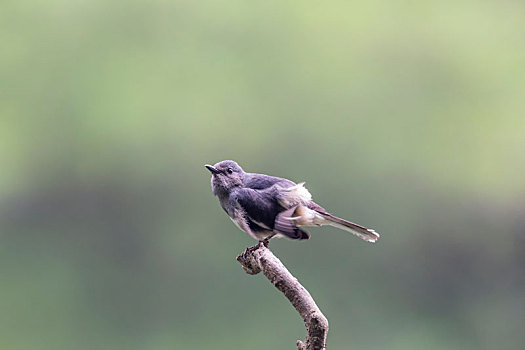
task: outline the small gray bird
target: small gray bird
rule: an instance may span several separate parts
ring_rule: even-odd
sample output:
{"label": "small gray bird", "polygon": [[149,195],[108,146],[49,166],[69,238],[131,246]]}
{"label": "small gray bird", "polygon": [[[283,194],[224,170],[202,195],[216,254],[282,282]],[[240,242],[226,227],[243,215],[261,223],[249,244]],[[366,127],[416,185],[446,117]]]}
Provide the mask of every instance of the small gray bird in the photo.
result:
{"label": "small gray bird", "polygon": [[361,226],[330,214],[323,208],[311,200],[312,196],[304,186],[304,182],[297,184],[287,179],[254,173],[246,173],[235,161],[226,160],[213,165],[204,165],[212,174],[211,183],[213,194],[218,197],[222,207],[232,220],[240,229],[259,241],[267,241],[274,236],[285,236],[291,239],[308,239],[310,235],[299,227],[306,226],[313,226],[330,225],[349,232],[368,242],[374,242],[379,238],[379,234],[373,230]]}

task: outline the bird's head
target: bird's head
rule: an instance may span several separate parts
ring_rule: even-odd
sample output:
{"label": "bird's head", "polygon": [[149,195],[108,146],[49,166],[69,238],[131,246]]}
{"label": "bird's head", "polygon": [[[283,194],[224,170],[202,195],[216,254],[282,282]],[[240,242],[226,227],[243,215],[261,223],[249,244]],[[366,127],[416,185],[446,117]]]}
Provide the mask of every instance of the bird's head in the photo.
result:
{"label": "bird's head", "polygon": [[211,172],[212,176],[211,180],[211,184],[214,195],[218,196],[223,195],[227,195],[236,187],[242,186],[245,172],[243,170],[235,161],[229,160],[224,160],[214,165],[214,166],[206,164],[205,167]]}

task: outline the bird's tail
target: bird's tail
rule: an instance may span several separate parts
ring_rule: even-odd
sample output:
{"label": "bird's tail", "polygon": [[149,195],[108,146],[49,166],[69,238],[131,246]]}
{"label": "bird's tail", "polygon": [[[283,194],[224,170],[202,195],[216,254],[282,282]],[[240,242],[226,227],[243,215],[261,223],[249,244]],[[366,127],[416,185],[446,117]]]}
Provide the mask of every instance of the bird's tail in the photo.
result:
{"label": "bird's tail", "polygon": [[327,212],[321,207],[314,202],[310,202],[308,207],[303,205],[296,206],[289,209],[293,214],[289,216],[287,213],[283,219],[294,221],[293,222],[298,226],[320,226],[329,225],[346,231],[351,233],[368,242],[376,242],[380,236],[374,229],[368,229],[364,227],[333,215]]}
{"label": "bird's tail", "polygon": [[321,225],[330,225],[335,227],[349,232],[368,242],[376,242],[380,236],[377,232],[372,229],[368,229],[364,227],[333,215],[329,213],[325,212],[315,211],[322,216],[325,220]]}

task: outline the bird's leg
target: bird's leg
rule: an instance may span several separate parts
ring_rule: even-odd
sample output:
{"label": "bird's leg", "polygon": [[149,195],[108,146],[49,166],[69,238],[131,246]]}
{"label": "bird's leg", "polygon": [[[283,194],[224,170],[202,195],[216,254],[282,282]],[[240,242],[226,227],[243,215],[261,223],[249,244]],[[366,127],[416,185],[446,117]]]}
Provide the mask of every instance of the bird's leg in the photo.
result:
{"label": "bird's leg", "polygon": [[268,247],[268,242],[266,237],[265,239],[261,240],[259,240],[257,244],[251,247],[247,247],[244,252],[243,255],[246,255],[249,251],[250,253],[260,248],[263,246]]}
{"label": "bird's leg", "polygon": [[267,248],[269,247],[269,240],[277,234],[273,233],[272,234],[261,240],[259,240],[258,244],[257,244],[254,246],[246,248],[245,253],[242,254],[246,254],[248,252],[252,252],[262,247],[263,246]]}
{"label": "bird's leg", "polygon": [[269,246],[270,239],[274,237],[277,234],[273,233],[271,235],[265,238],[261,241],[258,243],[260,244],[262,243],[267,249]]}

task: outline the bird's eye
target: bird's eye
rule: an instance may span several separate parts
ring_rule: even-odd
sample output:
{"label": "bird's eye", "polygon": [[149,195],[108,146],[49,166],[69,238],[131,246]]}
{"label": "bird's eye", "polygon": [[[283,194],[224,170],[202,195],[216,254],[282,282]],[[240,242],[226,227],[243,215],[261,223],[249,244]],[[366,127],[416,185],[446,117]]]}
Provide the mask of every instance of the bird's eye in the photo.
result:
{"label": "bird's eye", "polygon": [[232,174],[233,173],[233,169],[232,168],[228,168],[227,170],[228,174]]}

